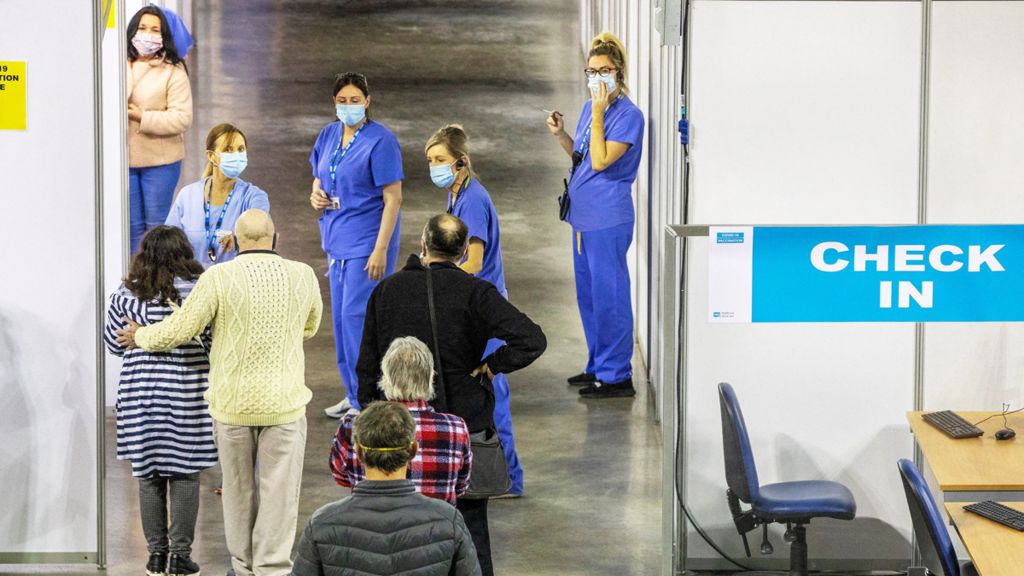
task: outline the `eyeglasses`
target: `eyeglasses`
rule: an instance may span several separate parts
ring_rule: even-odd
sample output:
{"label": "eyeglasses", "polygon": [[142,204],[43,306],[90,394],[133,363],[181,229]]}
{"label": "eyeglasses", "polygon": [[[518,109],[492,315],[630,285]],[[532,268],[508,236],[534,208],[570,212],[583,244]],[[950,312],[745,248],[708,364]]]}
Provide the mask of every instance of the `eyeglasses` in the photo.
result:
{"label": "eyeglasses", "polygon": [[593,78],[597,76],[608,77],[613,71],[617,71],[619,68],[611,67],[603,67],[599,69],[587,68],[583,71],[588,78]]}

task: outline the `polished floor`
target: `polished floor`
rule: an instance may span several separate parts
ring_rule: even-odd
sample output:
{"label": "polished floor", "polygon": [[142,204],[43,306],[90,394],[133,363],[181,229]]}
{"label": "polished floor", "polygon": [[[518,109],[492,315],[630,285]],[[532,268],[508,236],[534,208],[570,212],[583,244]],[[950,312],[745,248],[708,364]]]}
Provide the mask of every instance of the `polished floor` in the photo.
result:
{"label": "polished floor", "polygon": [[[369,76],[374,118],[393,129],[402,143],[405,171],[402,240],[403,255],[418,250],[418,235],[427,217],[444,209],[446,196],[430,183],[422,148],[430,133],[447,122],[461,122],[470,134],[474,167],[493,196],[501,218],[507,282],[512,301],[542,325],[550,341],[547,353],[533,366],[511,376],[518,448],[526,473],[526,498],[493,502],[490,522],[497,575],[649,575],[657,573],[662,550],[660,538],[660,440],[644,382],[637,382],[640,395],[632,400],[581,401],[563,378],[582,369],[586,350],[574,300],[569,229],[557,220],[555,201],[568,160],[545,129],[543,108],[564,110],[573,123],[584,96],[576,0],[467,1],[195,0],[195,56],[190,56],[196,115],[183,183],[199,178],[202,141],[211,125],[230,120],[248,135],[250,163],[244,177],[268,192],[284,255],[326,271],[314,213],[307,202],[311,180],[308,155],[320,128],[332,119],[331,89],[335,73],[356,70]],[[326,459],[335,425],[321,410],[341,398],[329,323],[307,346],[307,382],[313,390],[299,524],[301,528],[315,509],[348,493],[332,482]],[[137,488],[127,464],[113,459],[114,432],[108,427],[108,574],[140,575],[147,558],[138,515]],[[201,511],[194,556],[207,575],[223,574],[228,566],[220,504],[214,492],[219,470],[204,472]]]}

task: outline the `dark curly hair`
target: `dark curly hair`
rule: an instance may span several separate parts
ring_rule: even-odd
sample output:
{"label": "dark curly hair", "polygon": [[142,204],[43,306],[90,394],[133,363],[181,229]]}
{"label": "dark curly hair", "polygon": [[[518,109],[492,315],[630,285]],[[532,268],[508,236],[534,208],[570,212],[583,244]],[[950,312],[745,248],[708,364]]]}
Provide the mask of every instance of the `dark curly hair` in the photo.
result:
{"label": "dark curly hair", "polygon": [[178,228],[161,224],[147,232],[142,238],[139,252],[133,257],[128,275],[124,280],[125,287],[129,290],[141,301],[149,301],[154,300],[179,302],[180,295],[174,284],[175,277],[194,282],[205,270],[194,258],[194,252],[184,232]]}

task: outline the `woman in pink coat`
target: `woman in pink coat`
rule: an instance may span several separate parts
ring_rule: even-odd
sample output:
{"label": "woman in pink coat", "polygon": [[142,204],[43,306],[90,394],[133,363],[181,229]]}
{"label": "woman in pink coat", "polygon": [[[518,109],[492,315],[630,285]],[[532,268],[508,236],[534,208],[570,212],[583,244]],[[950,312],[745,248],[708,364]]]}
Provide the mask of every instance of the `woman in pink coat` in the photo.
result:
{"label": "woman in pink coat", "polygon": [[128,47],[128,129],[131,253],[137,252],[140,239],[147,230],[163,223],[168,214],[179,177],[184,156],[184,134],[192,124],[192,96],[187,70],[176,49],[167,19],[162,11],[154,6],[145,6],[134,15],[127,27]]}

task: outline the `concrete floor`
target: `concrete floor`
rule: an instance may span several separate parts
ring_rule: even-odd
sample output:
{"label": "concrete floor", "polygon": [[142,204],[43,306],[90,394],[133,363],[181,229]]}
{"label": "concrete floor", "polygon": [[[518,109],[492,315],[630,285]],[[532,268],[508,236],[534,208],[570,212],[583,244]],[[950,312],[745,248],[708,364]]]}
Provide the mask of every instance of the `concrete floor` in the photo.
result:
{"label": "concrete floor", "polygon": [[[250,163],[244,177],[269,192],[284,255],[326,271],[314,213],[307,202],[311,180],[308,155],[321,126],[334,119],[331,90],[335,73],[354,70],[367,74],[374,103],[372,115],[395,132],[402,144],[405,170],[402,241],[403,256],[418,249],[419,231],[428,216],[443,210],[446,196],[430,183],[422,145],[435,129],[453,120],[464,124],[470,135],[474,165],[493,196],[501,219],[507,281],[512,301],[543,326],[550,342],[548,352],[530,368],[511,376],[518,449],[526,474],[526,498],[491,503],[491,526],[496,572],[503,575],[649,575],[657,573],[660,556],[660,435],[653,421],[645,382],[636,382],[640,394],[633,400],[582,401],[563,379],[583,368],[585,348],[574,299],[569,228],[557,221],[555,201],[568,160],[545,129],[542,108],[560,108],[574,124],[584,96],[576,0],[464,1],[195,0],[195,55],[190,57],[196,112],[182,183],[198,179],[203,138],[211,126],[224,120],[238,124],[248,136]],[[336,423],[321,412],[341,397],[329,321],[307,347],[307,383],[313,389],[299,523],[300,531],[314,510],[349,493],[333,484],[326,461]],[[108,427],[108,525],[109,575],[141,574],[147,554],[138,516],[137,491],[128,464],[114,460],[114,431]],[[228,566],[220,504],[213,490],[220,476],[217,469],[204,473],[201,512],[194,555],[206,574],[223,574]]]}

